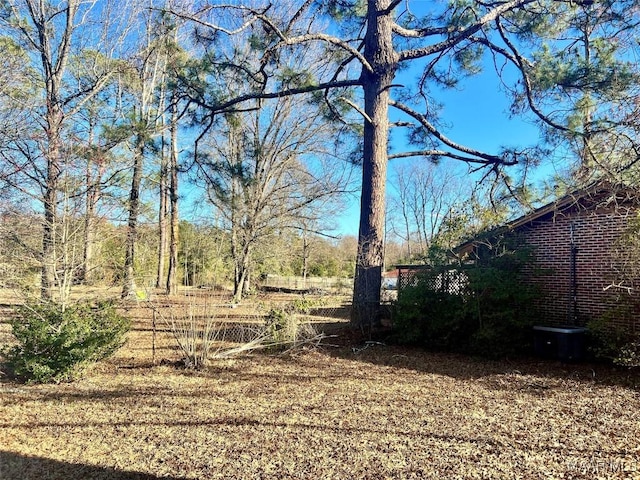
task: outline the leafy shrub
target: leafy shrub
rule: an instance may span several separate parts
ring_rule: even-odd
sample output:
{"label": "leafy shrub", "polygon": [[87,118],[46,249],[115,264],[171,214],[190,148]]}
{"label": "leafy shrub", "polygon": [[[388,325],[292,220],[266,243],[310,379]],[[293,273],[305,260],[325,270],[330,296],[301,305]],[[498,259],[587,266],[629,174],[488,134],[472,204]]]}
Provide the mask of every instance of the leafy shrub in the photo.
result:
{"label": "leafy shrub", "polygon": [[42,383],[68,381],[74,378],[89,364],[109,356],[123,344],[125,335],[130,327],[130,321],[116,312],[114,305],[109,302],[101,302],[95,305],[88,303],[82,303],[64,308],[59,304],[51,303],[30,303],[17,309],[15,317],[10,320],[11,327],[18,344],[4,351],[8,365],[15,375],[28,381]]}
{"label": "leafy shrub", "polygon": [[416,286],[404,288],[395,306],[394,321],[395,338],[402,343],[419,344],[431,348],[447,350],[457,350],[465,347],[466,341],[471,333],[470,318],[467,314],[463,297],[433,290],[429,277],[421,277]]}
{"label": "leafy shrub", "polygon": [[475,328],[471,338],[471,351],[484,356],[499,357],[525,352],[530,348],[532,327],[537,320],[536,312],[532,307],[533,301],[540,295],[539,288],[529,281],[525,281],[525,275],[530,277],[536,274],[530,251],[522,249],[514,252],[506,252],[498,256],[492,257],[465,272],[469,277],[469,289],[471,293],[471,300],[469,304]]}
{"label": "leafy shrub", "polygon": [[294,342],[296,337],[298,323],[295,315],[284,309],[271,309],[267,315],[265,321],[266,334],[268,341],[267,341],[271,349],[280,349],[285,345]]}
{"label": "leafy shrub", "polygon": [[504,252],[500,255],[487,258],[471,266],[457,267],[446,265],[438,265],[418,277],[415,286],[403,288],[395,305],[394,323],[395,335],[400,342],[418,344],[437,349],[470,353],[493,357],[501,357],[512,354],[522,353],[530,348],[531,329],[536,319],[530,306],[539,291],[530,283],[521,281],[525,265],[532,265],[530,252],[521,250],[514,252]]}
{"label": "leafy shrub", "polygon": [[303,314],[309,314],[313,308],[320,306],[322,302],[304,297],[296,299],[292,303],[290,309],[295,312]]}
{"label": "leafy shrub", "polygon": [[306,322],[302,322],[299,316],[291,311],[291,307],[283,309],[271,309],[268,314],[265,321],[266,339],[267,337],[266,345],[269,350],[274,351],[281,351],[300,346],[318,338],[318,333],[312,325]]}
{"label": "leafy shrub", "polygon": [[625,345],[620,349],[619,353],[613,361],[618,365],[628,367],[640,367],[640,337],[635,338],[637,339],[631,341]]}
{"label": "leafy shrub", "polygon": [[636,367],[640,366],[640,334],[634,333],[631,329],[618,326],[615,325],[614,320],[618,317],[628,315],[630,308],[628,305],[623,305],[612,309],[600,318],[588,322],[587,326],[589,334],[589,351],[596,359],[621,366],[630,367]]}

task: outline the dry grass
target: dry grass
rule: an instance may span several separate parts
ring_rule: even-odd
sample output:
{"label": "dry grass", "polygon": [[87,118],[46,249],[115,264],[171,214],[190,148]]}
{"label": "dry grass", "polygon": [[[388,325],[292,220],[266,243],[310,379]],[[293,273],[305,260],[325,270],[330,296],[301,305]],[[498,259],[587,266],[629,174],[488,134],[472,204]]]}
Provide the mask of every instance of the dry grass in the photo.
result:
{"label": "dry grass", "polygon": [[[179,369],[173,363],[180,355],[167,332],[158,334],[156,360],[168,359],[154,364],[151,351],[152,327],[144,307],[130,309],[136,323],[127,345],[114,358],[102,363],[73,385],[22,386],[3,378],[0,384],[0,479],[205,479],[222,478],[277,479],[426,478],[547,479],[640,478],[640,400],[638,378],[602,367],[560,365],[527,361],[515,363],[477,361],[463,357],[428,353],[419,350],[375,345],[360,350],[348,345],[303,351],[281,357],[255,354],[239,358],[214,360],[205,371]],[[251,306],[232,309],[221,303],[231,320],[254,311]]]}

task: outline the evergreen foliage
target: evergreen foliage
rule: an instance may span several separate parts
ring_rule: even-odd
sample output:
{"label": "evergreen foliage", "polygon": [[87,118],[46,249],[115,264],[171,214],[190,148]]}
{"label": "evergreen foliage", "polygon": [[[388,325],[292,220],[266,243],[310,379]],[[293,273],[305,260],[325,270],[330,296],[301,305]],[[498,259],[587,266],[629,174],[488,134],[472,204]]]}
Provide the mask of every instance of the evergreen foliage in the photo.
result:
{"label": "evergreen foliage", "polygon": [[621,316],[628,315],[631,309],[627,305],[623,305],[608,312],[600,318],[592,320],[587,324],[589,335],[589,350],[591,354],[596,360],[624,367],[636,367],[640,366],[640,334],[634,332],[629,328],[615,326],[613,322]]}
{"label": "evergreen foliage", "polygon": [[396,306],[394,326],[396,339],[402,343],[419,344],[433,349],[476,354],[489,357],[502,357],[526,352],[530,347],[531,328],[535,321],[535,313],[530,304],[537,294],[537,289],[529,283],[522,281],[526,272],[532,272],[531,252],[521,250],[515,251],[508,250],[499,255],[490,257],[470,266],[454,266],[441,263],[419,276],[414,286],[407,287],[401,291]]}
{"label": "evergreen foliage", "polygon": [[[640,306],[636,293],[640,285],[640,217],[634,215],[629,221],[629,225],[624,233],[614,245],[612,252],[612,265],[616,265],[610,280],[611,291],[614,296],[616,305],[599,318],[591,320],[587,325],[589,332],[591,354],[597,359],[620,366],[631,367],[640,366],[640,333],[637,328],[632,328],[633,324],[639,325],[637,319]],[[627,327],[620,326],[621,320]]]}
{"label": "evergreen foliage", "polygon": [[64,308],[60,304],[50,302],[46,303],[29,303],[17,309],[16,314],[10,321],[13,333],[19,343],[4,351],[9,367],[15,375],[29,382],[40,383],[59,382],[73,380],[88,365],[112,355],[123,343],[125,335],[130,327],[130,321],[118,313],[111,302],[101,302],[97,304],[81,303]]}

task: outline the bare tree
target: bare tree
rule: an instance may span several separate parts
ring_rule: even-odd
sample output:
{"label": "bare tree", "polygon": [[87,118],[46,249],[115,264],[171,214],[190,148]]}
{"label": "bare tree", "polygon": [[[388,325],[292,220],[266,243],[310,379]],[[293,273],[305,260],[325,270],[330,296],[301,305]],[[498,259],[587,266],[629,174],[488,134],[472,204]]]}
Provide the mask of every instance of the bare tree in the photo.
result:
{"label": "bare tree", "polygon": [[[439,243],[439,238],[446,226],[447,219],[462,209],[462,202],[467,201],[471,198],[471,188],[465,190],[459,176],[455,175],[452,171],[430,163],[421,163],[408,166],[399,165],[394,169],[395,174],[391,183],[395,191],[390,200],[392,216],[389,222],[394,233],[402,239],[407,244],[409,260],[414,254],[424,258],[428,255],[430,247]],[[417,249],[412,249],[413,244]]]}
{"label": "bare tree", "polygon": [[[74,156],[70,150],[71,143],[66,141],[67,129],[72,120],[83,106],[105,87],[117,70],[117,64],[110,62],[126,31],[125,24],[117,23],[129,20],[126,14],[107,22],[114,2],[104,1],[98,9],[95,2],[84,2],[77,0],[58,2],[25,0],[5,2],[5,14],[0,22],[3,33],[13,39],[26,51],[33,74],[38,80],[32,84],[42,92],[30,98],[32,108],[28,108],[29,124],[35,128],[29,137],[16,139],[2,157],[13,170],[12,175],[3,177],[15,185],[22,183],[23,189],[28,182],[34,189],[30,193],[42,203],[43,229],[41,259],[41,296],[46,299],[51,298],[55,285],[60,285],[60,274],[71,276],[70,266],[66,261],[65,243],[68,226],[59,221],[59,205],[72,197],[65,189],[69,184],[67,175]],[[81,54],[84,62],[93,62],[94,76],[81,83],[70,81],[71,60]],[[119,1],[120,12],[127,12],[129,5]],[[100,26],[89,34],[89,25]]]}
{"label": "bare tree", "polygon": [[234,296],[237,301],[248,291],[253,251],[257,243],[264,242],[275,233],[298,228],[301,220],[311,221],[322,215],[320,205],[341,191],[343,179],[342,171],[328,165],[326,159],[330,126],[301,99],[289,98],[264,103],[247,112],[229,114],[217,129],[218,134],[210,138],[211,150],[208,161],[201,158],[198,164],[200,176],[206,180],[210,200],[225,219],[231,234],[231,251],[235,266],[234,283]]}

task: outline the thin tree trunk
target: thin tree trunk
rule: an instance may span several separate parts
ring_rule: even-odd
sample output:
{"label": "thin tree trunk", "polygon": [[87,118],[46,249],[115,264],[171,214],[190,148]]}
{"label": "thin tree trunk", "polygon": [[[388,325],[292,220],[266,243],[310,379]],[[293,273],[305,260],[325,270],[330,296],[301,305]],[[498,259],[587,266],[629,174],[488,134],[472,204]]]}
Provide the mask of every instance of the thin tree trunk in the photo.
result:
{"label": "thin tree trunk", "polygon": [[[87,284],[91,284],[93,280],[93,265],[95,241],[96,217],[96,212],[97,204],[101,194],[101,182],[104,171],[104,160],[100,157],[95,159],[92,152],[87,160],[85,184],[86,192],[85,217],[84,227],[83,250],[82,266],[80,270],[80,282]],[[93,123],[90,127],[88,147],[89,152],[93,151],[94,134]],[[92,168],[97,162],[97,172],[94,177]]]}
{"label": "thin tree trunk", "polygon": [[407,258],[410,259],[412,258],[411,231],[409,222],[408,217],[405,211],[405,207],[403,204],[403,211],[404,225],[406,234],[407,244]]}
{"label": "thin tree trunk", "polygon": [[91,181],[90,185],[88,186],[86,203],[84,237],[83,256],[80,281],[86,284],[91,284],[93,280],[93,265],[94,253],[96,220],[96,207],[100,195],[99,178]]}
{"label": "thin tree trunk", "polygon": [[231,216],[231,257],[234,263],[234,281],[233,298],[234,302],[239,301],[238,295],[241,275],[240,258],[240,252],[238,236],[238,228],[235,222],[235,210],[232,209]]}
{"label": "thin tree trunk", "polygon": [[156,283],[156,288],[161,288],[165,281],[165,267],[168,243],[167,238],[168,196],[168,172],[169,168],[167,158],[165,137],[163,133],[162,140],[161,162],[160,169],[159,192],[158,227],[159,231],[158,248],[158,265]]}
{"label": "thin tree trunk", "polygon": [[303,233],[303,250],[302,254],[303,256],[302,261],[303,259],[302,267],[303,287],[306,288],[306,282],[308,274],[308,263],[310,251],[308,236],[306,229]]}
{"label": "thin tree trunk", "polygon": [[[587,183],[593,180],[594,171],[597,166],[597,160],[592,149],[592,144],[593,134],[592,129],[593,113],[590,105],[591,99],[588,89],[587,92],[583,93],[584,109],[582,121],[583,123],[583,131],[581,159],[581,165],[579,168],[579,180]],[[588,72],[592,65],[590,32],[588,16],[586,17],[583,32],[583,48],[584,62]]]}
{"label": "thin tree trunk", "polygon": [[364,55],[374,68],[372,73],[363,68],[362,75],[364,90],[364,109],[367,116],[364,122],[363,174],[357,262],[354,282],[353,303],[351,319],[352,325],[365,331],[380,324],[380,299],[381,279],[384,256],[385,193],[388,153],[388,109],[389,93],[395,73],[397,61],[392,42],[392,23],[388,9],[391,0],[368,0],[368,16]]}
{"label": "thin tree trunk", "polygon": [[169,267],[167,279],[167,291],[169,295],[175,295],[177,291],[178,244],[179,240],[178,183],[178,150],[177,105],[174,99],[171,106],[171,148],[169,169],[170,175],[169,195],[170,203],[170,232]]}
{"label": "thin tree trunk", "polygon": [[132,181],[129,199],[129,216],[127,230],[125,257],[123,276],[123,281],[122,298],[135,297],[136,289],[134,274],[135,250],[137,238],[137,233],[138,219],[140,204],[139,198],[145,148],[142,134],[138,134],[136,140],[137,145],[135,149]]}

